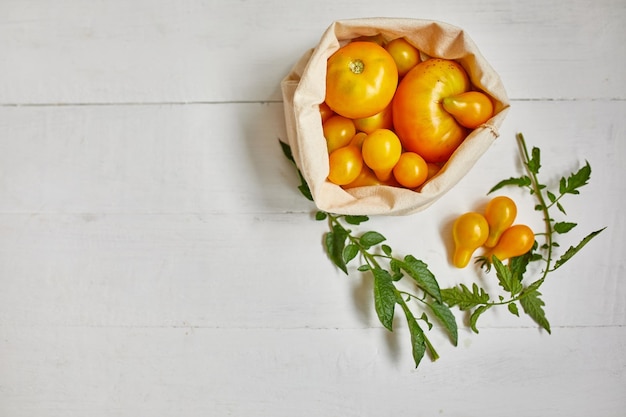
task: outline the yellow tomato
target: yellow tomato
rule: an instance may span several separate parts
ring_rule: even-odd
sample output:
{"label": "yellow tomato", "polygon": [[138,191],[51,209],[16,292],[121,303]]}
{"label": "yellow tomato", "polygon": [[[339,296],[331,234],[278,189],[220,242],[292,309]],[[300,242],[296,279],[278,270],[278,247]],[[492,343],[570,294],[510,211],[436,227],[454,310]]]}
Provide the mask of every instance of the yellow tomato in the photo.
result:
{"label": "yellow tomato", "polygon": [[385,48],[393,58],[398,69],[399,77],[403,77],[407,72],[420,62],[420,57],[419,50],[410,43],[404,38],[396,38],[386,44]]}
{"label": "yellow tomato", "polygon": [[467,134],[466,129],[458,123],[452,115],[443,109],[442,102],[443,98],[457,95],[469,90],[470,86],[469,78],[460,64],[450,60],[432,58],[418,64],[406,74],[398,86],[393,102],[392,110],[393,114],[394,129],[400,138],[405,149],[419,154],[428,162],[445,162],[465,138]]}
{"label": "yellow tomato", "polygon": [[498,196],[490,200],[486,206],[484,215],[489,225],[489,237],[485,243],[485,246],[489,248],[495,247],[501,236],[505,230],[511,227],[517,215],[517,207],[514,201],[508,197],[504,196]]}
{"label": "yellow tomato", "polygon": [[404,152],[401,155],[397,163],[393,169],[393,175],[399,184],[406,188],[415,189],[424,183],[428,176],[429,170],[426,161],[418,154],[411,152]]}
{"label": "yellow tomato", "polygon": [[330,153],[339,148],[347,145],[356,133],[356,129],[352,120],[338,115],[333,115],[322,124],[324,137],[326,138],[328,151]]}
{"label": "yellow tomato", "polygon": [[488,237],[489,227],[486,219],[481,214],[474,212],[468,212],[458,217],[453,226],[453,236],[455,247],[453,258],[453,265],[459,268],[463,268],[467,266],[475,250],[482,246]]}
{"label": "yellow tomato", "polygon": [[364,118],[354,119],[353,121],[357,131],[368,133],[368,134],[372,132],[377,129],[391,129],[393,126],[392,109],[390,104],[385,109],[378,113],[372,116]]}
{"label": "yellow tomato", "polygon": [[352,188],[365,186],[380,185],[381,181],[377,178],[375,174],[367,165],[363,165],[362,169],[356,179],[350,183],[342,186],[344,189],[348,189]]}
{"label": "yellow tomato", "polygon": [[493,116],[493,104],[491,100],[486,94],[476,91],[468,91],[454,96],[442,98],[443,108],[455,118],[458,123],[467,128],[473,129],[488,121]]}
{"label": "yellow tomato", "polygon": [[398,75],[396,65],[390,54],[381,46],[373,42],[356,41],[346,44],[329,57],[327,63],[326,86],[326,94],[325,101],[333,111],[345,117],[353,119],[368,117],[380,112],[389,105],[394,95],[398,81]]}
{"label": "yellow tomato", "polygon": [[353,146],[346,146],[333,151],[329,156],[329,171],[328,180],[337,185],[345,185],[354,181],[359,175],[363,166],[363,161],[361,151],[357,148]]}
{"label": "yellow tomato", "polygon": [[367,135],[365,132],[357,132],[351,140],[349,144],[355,146],[359,149],[362,149],[362,145]]}
{"label": "yellow tomato", "polygon": [[388,129],[378,129],[371,133],[364,139],[362,147],[362,154],[365,164],[375,172],[380,181],[386,181],[391,177],[392,171],[401,156],[402,151],[402,147],[399,139],[395,133]]}
{"label": "yellow tomato", "polygon": [[518,224],[510,227],[505,230],[500,237],[497,244],[485,255],[486,259],[490,262],[494,256],[501,261],[526,254],[527,252],[531,250],[535,242],[535,236],[533,231],[527,226],[522,224]]}
{"label": "yellow tomato", "polygon": [[334,113],[330,108],[330,107],[324,102],[319,105],[319,107],[321,118],[323,123],[331,117]]}

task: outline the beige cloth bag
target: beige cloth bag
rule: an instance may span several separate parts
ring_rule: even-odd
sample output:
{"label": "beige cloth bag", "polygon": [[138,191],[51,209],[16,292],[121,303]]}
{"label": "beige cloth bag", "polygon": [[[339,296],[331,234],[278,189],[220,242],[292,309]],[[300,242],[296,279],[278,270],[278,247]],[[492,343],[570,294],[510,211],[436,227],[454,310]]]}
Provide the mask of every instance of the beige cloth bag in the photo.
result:
{"label": "beige cloth bag", "polygon": [[[509,107],[508,97],[499,76],[481,55],[477,47],[464,31],[454,26],[440,22],[414,19],[392,18],[363,18],[338,21],[331,24],[322,36],[318,45],[304,54],[281,83],[288,140],[296,163],[309,186],[316,205],[321,210],[339,214],[384,215],[406,215],[425,209],[455,185],[472,167],[499,135],[498,131]],[[473,130],[436,176],[426,183],[419,192],[397,187],[383,186],[369,186],[345,190],[327,180],[329,169],[328,155],[318,107],[325,99],[326,62],[329,56],[351,39],[361,36],[371,36],[380,34],[387,40],[404,36],[426,56],[456,60],[466,69],[473,85],[491,96],[495,102],[494,115],[488,122]]]}

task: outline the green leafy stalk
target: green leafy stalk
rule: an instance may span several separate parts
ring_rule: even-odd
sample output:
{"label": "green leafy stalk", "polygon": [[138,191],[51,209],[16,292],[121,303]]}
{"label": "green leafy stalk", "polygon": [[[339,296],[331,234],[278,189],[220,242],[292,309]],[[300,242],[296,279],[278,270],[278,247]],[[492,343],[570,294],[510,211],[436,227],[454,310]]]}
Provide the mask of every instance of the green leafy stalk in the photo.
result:
{"label": "green leafy stalk", "polygon": [[[370,275],[373,279],[373,293],[374,307],[379,320],[387,330],[393,331],[395,310],[398,304],[404,314],[410,335],[413,359],[417,368],[427,351],[433,361],[438,359],[439,355],[419,322],[422,321],[429,329],[432,327],[431,318],[435,318],[447,333],[454,346],[458,344],[458,329],[456,320],[448,305],[444,303],[440,287],[434,275],[428,268],[427,264],[412,255],[407,255],[402,258],[394,257],[392,248],[386,243],[386,238],[377,231],[353,232],[351,227],[360,225],[369,220],[369,216],[357,215],[343,215],[317,211],[314,218],[319,221],[327,220],[328,230],[324,237],[324,245],[328,256],[335,266],[348,275],[352,272],[349,266],[353,262],[360,261],[356,271]],[[307,199],[312,200],[310,189],[300,171],[298,171],[301,184],[298,188]],[[290,146],[281,141],[281,147],[286,157],[295,165]],[[397,285],[400,281],[412,285],[415,292],[400,290]],[[421,315],[416,315],[414,311],[420,311]]]}
{"label": "green leafy stalk", "polygon": [[[567,215],[561,199],[567,195],[579,195],[581,187],[588,184],[591,173],[591,168],[588,162],[577,171],[561,178],[556,191],[541,183],[538,176],[541,166],[541,152],[536,146],[529,152],[524,136],[520,132],[517,136],[522,161],[526,172],[523,176],[509,178],[501,181],[489,190],[488,194],[507,186],[516,186],[526,189],[537,201],[535,209],[542,213],[546,232],[537,235],[543,236],[545,240],[541,246],[537,241],[527,254],[511,259],[506,266],[495,257],[491,260],[478,259],[485,264],[488,273],[492,263],[495,268],[499,285],[508,297],[500,296],[494,301],[485,290],[474,284],[471,291],[463,284],[441,290],[442,298],[450,307],[458,306],[460,310],[470,312],[470,327],[478,334],[476,323],[480,315],[494,306],[506,305],[510,313],[519,316],[518,302],[524,312],[550,334],[550,325],[543,308],[545,304],[539,291],[549,274],[559,268],[576,254],[593,238],[602,232],[604,228],[590,233],[576,245],[571,247],[556,260],[555,249],[559,247],[555,236],[565,234],[578,225],[576,223],[561,221],[557,222],[553,217],[552,212],[555,207],[563,215]],[[523,284],[528,264],[534,261],[543,261],[544,265],[539,277],[527,285]]]}

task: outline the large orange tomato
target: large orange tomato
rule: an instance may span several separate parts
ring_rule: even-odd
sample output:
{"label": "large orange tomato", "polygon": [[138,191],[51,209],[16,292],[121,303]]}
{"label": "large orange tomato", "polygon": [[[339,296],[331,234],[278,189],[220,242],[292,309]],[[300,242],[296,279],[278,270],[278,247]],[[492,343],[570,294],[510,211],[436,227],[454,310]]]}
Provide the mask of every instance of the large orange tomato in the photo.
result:
{"label": "large orange tomato", "polygon": [[406,74],[398,86],[392,105],[394,128],[400,139],[405,149],[419,154],[428,162],[442,162],[446,161],[467,135],[467,130],[457,122],[451,114],[444,110],[442,102],[445,97],[455,96],[470,89],[470,82],[466,73],[462,66],[454,61],[436,58],[432,58],[418,64]]}
{"label": "large orange tomato", "polygon": [[343,46],[330,56],[327,62],[326,89],[325,101],[333,111],[347,118],[358,119],[372,116],[380,112],[390,104],[395,92],[398,82],[398,72],[394,59],[385,49],[376,43],[372,42],[353,41]]}

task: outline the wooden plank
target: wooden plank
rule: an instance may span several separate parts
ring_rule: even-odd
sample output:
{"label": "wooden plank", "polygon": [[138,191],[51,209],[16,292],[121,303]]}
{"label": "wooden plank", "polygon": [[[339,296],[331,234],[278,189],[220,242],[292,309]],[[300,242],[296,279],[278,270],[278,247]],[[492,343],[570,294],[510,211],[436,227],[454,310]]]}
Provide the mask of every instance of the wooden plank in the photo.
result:
{"label": "wooden plank", "polygon": [[[397,343],[379,329],[357,329],[337,331],[333,329],[240,329],[176,327],[152,328],[116,327],[46,327],[24,328],[3,325],[0,341],[0,413],[13,417],[134,416],[140,415],[161,416],[182,415],[190,417],[211,415],[264,416],[317,416],[323,414],[359,417],[381,415],[475,415],[499,417],[504,414],[585,417],[598,414],[607,417],[621,417],[626,401],[622,391],[626,380],[626,361],[621,353],[626,343],[624,328],[569,328],[521,348],[538,335],[533,329],[495,329],[486,331],[479,337],[461,335],[462,344],[457,348],[444,349],[445,356],[435,363],[426,360],[416,372],[413,368],[406,343]],[[405,341],[408,332],[398,331]]]}
{"label": "wooden plank", "polygon": [[0,99],[2,103],[76,103],[262,101],[280,99],[279,83],[298,58],[317,42],[322,33],[332,21],[343,18],[366,16],[397,16],[440,20],[465,28],[502,77],[511,97],[519,99],[609,99],[626,97],[626,86],[621,75],[626,64],[626,51],[624,47],[626,10],[621,0],[579,0],[572,2],[526,2],[522,5],[492,0],[477,2],[459,1],[439,2],[404,0],[385,5],[383,12],[377,3],[302,0],[296,8],[242,1],[180,2],[175,0],[87,2],[72,0],[34,4],[17,0],[4,0],[0,6],[0,52]]}
{"label": "wooden plank", "polygon": [[[239,104],[136,106],[0,107],[0,133],[3,139],[0,155],[0,212],[125,213],[231,213],[309,211],[312,207],[296,190],[298,183],[294,170],[281,153],[278,140],[286,140],[282,104]],[[522,131],[530,143],[543,149],[550,164],[544,168],[546,175],[556,175],[588,160],[594,169],[592,185],[587,192],[616,202],[615,206],[600,208],[604,210],[617,210],[617,202],[626,191],[622,178],[626,171],[620,157],[626,150],[622,138],[626,133],[626,123],[623,118],[626,107],[623,101],[561,102],[532,102],[520,101],[513,104],[497,142],[442,205],[453,205],[461,200],[466,209],[475,201],[472,196],[482,196],[500,177],[519,173],[515,133]],[[579,214],[584,215],[584,205],[579,205]],[[595,202],[592,196],[585,203]],[[575,208],[578,200],[571,199]]]}

